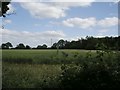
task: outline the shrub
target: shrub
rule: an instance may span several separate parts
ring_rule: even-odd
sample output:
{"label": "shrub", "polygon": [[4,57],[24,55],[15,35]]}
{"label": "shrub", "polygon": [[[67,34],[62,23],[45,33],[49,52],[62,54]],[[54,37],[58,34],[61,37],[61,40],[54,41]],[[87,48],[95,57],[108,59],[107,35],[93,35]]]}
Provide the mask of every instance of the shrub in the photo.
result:
{"label": "shrub", "polygon": [[[60,76],[60,79],[59,79],[61,82],[61,87],[66,88],[90,88],[94,89],[99,88],[117,88],[119,87],[120,89],[120,60],[119,62],[118,58],[120,55],[120,53],[114,53],[110,51],[106,52],[107,51],[98,51],[97,50],[95,58],[88,54],[89,55],[87,55],[85,60],[80,62],[80,63],[76,65],[74,64],[69,65],[65,65],[61,66],[62,72]],[[109,64],[109,60],[111,57],[111,64]],[[110,58],[107,56],[111,56]],[[113,56],[115,57],[112,57]]]}

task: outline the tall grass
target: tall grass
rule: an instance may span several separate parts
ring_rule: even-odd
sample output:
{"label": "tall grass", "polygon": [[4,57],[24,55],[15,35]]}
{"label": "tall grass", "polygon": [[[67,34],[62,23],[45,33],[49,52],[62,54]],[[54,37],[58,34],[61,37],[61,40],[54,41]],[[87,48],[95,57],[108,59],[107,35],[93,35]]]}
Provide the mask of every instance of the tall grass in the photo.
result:
{"label": "tall grass", "polygon": [[59,74],[60,75],[61,72],[60,65],[39,65],[33,64],[35,65],[25,64],[15,64],[3,63],[3,72],[2,76],[3,84],[2,82],[3,88],[46,88],[44,87],[50,88],[54,88],[52,87],[56,88],[58,85],[56,84],[58,84],[57,80],[58,82],[57,78]]}
{"label": "tall grass", "polygon": [[108,51],[91,51],[71,50],[60,50],[58,54],[56,50],[3,50],[3,64],[2,62],[3,70],[2,79],[3,81],[2,86],[3,84],[3,88],[76,88],[74,87],[81,88],[91,88],[93,89],[101,87],[109,87],[113,88],[118,87],[120,86],[120,57],[120,52]]}
{"label": "tall grass", "polygon": [[64,63],[68,64],[72,62],[76,62],[78,57],[80,57],[80,55],[85,56],[86,52],[85,52],[78,50],[60,50],[58,54],[57,55],[57,51],[55,50],[3,50],[2,53],[3,58],[2,56],[3,63],[4,62],[15,63],[22,63],[37,64],[62,64]]}

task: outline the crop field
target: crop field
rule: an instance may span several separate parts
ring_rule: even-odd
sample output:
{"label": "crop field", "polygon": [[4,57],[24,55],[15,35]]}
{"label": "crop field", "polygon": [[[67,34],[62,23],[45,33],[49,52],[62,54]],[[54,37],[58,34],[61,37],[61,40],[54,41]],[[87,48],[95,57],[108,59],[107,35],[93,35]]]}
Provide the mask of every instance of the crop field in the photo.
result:
{"label": "crop field", "polygon": [[[4,62],[15,63],[32,63],[36,64],[34,63],[39,64],[59,64],[68,63],[75,62],[79,57],[83,57],[86,55],[84,54],[88,54],[85,52],[89,52],[89,51],[83,50],[59,50],[59,52],[56,51],[58,50],[3,50],[2,53],[2,57]],[[91,51],[91,52],[95,52],[93,51]]]}
{"label": "crop field", "polygon": [[[72,88],[77,87],[82,88],[86,87],[90,88],[105,87],[119,87],[120,79],[120,58],[119,60],[120,53],[116,51],[115,52],[111,51],[97,51],[91,50],[93,51],[85,50],[58,50],[60,51],[54,50],[2,50],[2,87],[5,88]],[[113,86],[110,84],[114,83],[114,85]]]}

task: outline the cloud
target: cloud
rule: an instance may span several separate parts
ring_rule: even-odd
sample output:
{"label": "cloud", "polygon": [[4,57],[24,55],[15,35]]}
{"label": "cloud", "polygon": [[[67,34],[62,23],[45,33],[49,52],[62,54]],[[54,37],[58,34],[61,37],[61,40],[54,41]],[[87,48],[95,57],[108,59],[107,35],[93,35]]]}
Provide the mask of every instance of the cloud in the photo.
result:
{"label": "cloud", "polygon": [[33,25],[37,27],[43,25],[41,24],[36,23],[36,24]]}
{"label": "cloud", "polygon": [[80,18],[74,17],[76,18],[71,18],[63,21],[63,23],[62,21],[63,25],[70,27],[79,27],[83,29],[89,28],[95,26],[96,24],[96,19],[93,17],[82,19],[84,18]]}
{"label": "cloud", "polygon": [[5,13],[9,14],[14,13],[15,9],[11,4],[8,4],[9,10]]}
{"label": "cloud", "polygon": [[60,8],[56,7],[53,6],[48,4],[42,3],[21,3],[21,5],[24,9],[28,10],[30,14],[36,18],[56,18],[65,17],[66,15],[64,10]]}
{"label": "cloud", "polygon": [[12,0],[12,2],[119,2],[120,0]]}
{"label": "cloud", "polygon": [[55,6],[59,7],[57,6],[64,8],[68,8],[66,9],[73,7],[84,7],[91,6],[91,4],[96,0],[86,0],[88,1],[82,0],[59,0],[61,1],[55,0],[49,0],[54,3],[51,4]]}
{"label": "cloud", "polygon": [[118,24],[118,18],[116,17],[112,17],[110,18],[106,18],[99,21],[98,20],[98,25],[102,27],[109,27],[114,26]]}
{"label": "cloud", "polygon": [[96,0],[86,0],[88,1],[84,0],[12,0],[12,2],[88,2],[86,3],[90,2],[94,2]]}
{"label": "cloud", "polygon": [[65,36],[65,34],[61,31],[55,31],[53,30],[41,32],[35,32],[21,31],[14,31],[6,29],[2,29],[1,31],[0,29],[0,35],[2,35],[2,42],[8,42],[8,41],[12,43],[16,46],[16,44],[22,43],[27,44],[33,46],[35,46],[39,44],[40,45],[41,44],[42,45],[44,43],[50,46],[50,40],[51,38],[57,41],[58,40],[61,38],[64,38]]}
{"label": "cloud", "polygon": [[106,28],[118,25],[118,18],[116,17],[109,17],[99,20],[98,20],[94,17],[84,18],[80,18],[76,17],[74,18],[70,18],[63,21],[62,22],[63,25],[69,27],[78,27],[84,29],[91,28],[97,26],[101,27],[102,28]]}
{"label": "cloud", "polygon": [[107,34],[105,33],[111,30],[106,29],[102,29],[98,31],[98,35],[101,36],[103,36],[105,34]]}
{"label": "cloud", "polygon": [[13,22],[9,19],[3,19],[3,23],[4,25],[12,23]]}
{"label": "cloud", "polygon": [[[41,1],[37,0],[36,0],[33,2],[32,0],[24,0],[24,2],[20,2],[21,6],[25,9],[29,11],[29,12],[33,17],[41,19],[42,18],[54,18],[59,19],[57,18],[65,17],[66,15],[66,10],[70,9],[72,7],[84,7],[92,5],[90,4],[95,0],[89,0],[86,2],[83,1],[85,0],[77,0],[73,2],[71,2],[67,0],[66,0],[62,2],[61,2],[57,0],[50,0],[47,2],[48,1],[39,0]],[[26,2],[28,1],[28,2],[27,4]],[[31,2],[33,3],[29,3],[29,2]],[[48,3],[45,3],[46,2]]]}

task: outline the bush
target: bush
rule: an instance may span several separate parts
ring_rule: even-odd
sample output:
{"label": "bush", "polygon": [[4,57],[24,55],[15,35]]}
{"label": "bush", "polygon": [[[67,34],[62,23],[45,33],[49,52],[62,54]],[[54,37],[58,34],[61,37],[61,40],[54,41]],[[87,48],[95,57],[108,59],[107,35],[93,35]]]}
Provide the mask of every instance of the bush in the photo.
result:
{"label": "bush", "polygon": [[97,51],[95,57],[90,56],[89,54],[87,55],[85,60],[80,62],[80,63],[76,65],[74,64],[68,65],[64,65],[61,67],[62,71],[62,72],[59,78],[61,79],[59,79],[61,82],[61,87],[66,88],[90,88],[94,89],[99,88],[120,88],[120,61],[118,57],[120,56],[120,54],[119,52],[115,52],[107,51],[109,52],[103,51]]}

